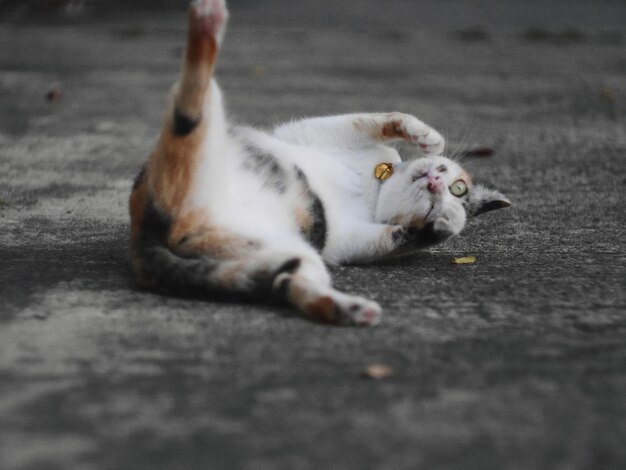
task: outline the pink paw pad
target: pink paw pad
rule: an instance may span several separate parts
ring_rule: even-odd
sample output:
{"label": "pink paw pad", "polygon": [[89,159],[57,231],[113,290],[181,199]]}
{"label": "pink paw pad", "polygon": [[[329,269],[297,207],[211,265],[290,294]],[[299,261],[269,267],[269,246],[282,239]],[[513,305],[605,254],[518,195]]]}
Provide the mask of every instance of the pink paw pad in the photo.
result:
{"label": "pink paw pad", "polygon": [[223,0],[194,0],[191,4],[191,15],[197,29],[204,34],[216,37],[220,40],[228,15],[225,4]]}
{"label": "pink paw pad", "polygon": [[379,312],[372,310],[366,310],[361,313],[361,319],[360,324],[365,325],[374,325],[379,323],[380,319],[380,312]]}

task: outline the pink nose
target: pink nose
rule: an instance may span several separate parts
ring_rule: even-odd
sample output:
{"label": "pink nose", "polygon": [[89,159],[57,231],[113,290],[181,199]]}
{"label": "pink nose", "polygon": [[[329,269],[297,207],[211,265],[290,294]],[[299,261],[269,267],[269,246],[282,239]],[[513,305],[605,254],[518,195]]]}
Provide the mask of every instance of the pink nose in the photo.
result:
{"label": "pink nose", "polygon": [[443,183],[440,175],[434,175],[429,173],[427,177],[427,188],[429,192],[434,193],[438,193],[442,192],[443,188]]}

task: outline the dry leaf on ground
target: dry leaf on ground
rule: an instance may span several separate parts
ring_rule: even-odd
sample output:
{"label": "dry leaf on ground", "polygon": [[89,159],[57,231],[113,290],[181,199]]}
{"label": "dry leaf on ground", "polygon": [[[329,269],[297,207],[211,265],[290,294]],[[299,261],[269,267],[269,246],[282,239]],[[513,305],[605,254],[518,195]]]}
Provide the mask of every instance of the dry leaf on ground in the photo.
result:
{"label": "dry leaf on ground", "polygon": [[371,364],[363,371],[362,376],[366,378],[379,380],[382,379],[387,378],[393,375],[393,368],[385,364]]}
{"label": "dry leaf on ground", "polygon": [[451,262],[455,264],[472,264],[476,262],[476,257],[474,256],[467,256],[465,257],[457,257],[452,259]]}

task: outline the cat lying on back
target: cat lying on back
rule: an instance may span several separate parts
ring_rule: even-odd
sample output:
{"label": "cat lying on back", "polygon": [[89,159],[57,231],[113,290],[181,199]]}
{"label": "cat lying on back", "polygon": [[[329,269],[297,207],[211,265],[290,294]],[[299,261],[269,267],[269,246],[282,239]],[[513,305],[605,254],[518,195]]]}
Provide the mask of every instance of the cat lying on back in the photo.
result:
{"label": "cat lying on back", "polygon": [[[190,6],[188,40],[181,77],[171,92],[159,141],[136,181],[130,199],[132,267],[141,287],[174,293],[200,293],[210,296],[230,295],[257,298],[272,297],[286,300],[312,319],[341,324],[374,325],[380,321],[381,309],[377,303],[333,290],[326,264],[370,261],[442,241],[461,232],[468,217],[510,204],[502,194],[474,184],[468,174],[454,161],[441,156],[445,143],[440,134],[413,116],[399,113],[357,114],[307,119],[280,125],[271,132],[232,126],[225,119],[221,96],[212,74],[228,17],[224,0],[195,0]],[[402,140],[420,150],[425,156],[405,163],[389,144]]]}

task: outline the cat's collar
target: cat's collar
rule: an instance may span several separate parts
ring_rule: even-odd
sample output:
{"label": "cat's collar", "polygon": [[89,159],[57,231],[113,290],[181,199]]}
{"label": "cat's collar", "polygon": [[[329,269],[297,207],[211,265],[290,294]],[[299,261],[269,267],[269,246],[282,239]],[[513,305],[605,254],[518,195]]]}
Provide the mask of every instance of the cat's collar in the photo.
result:
{"label": "cat's collar", "polygon": [[374,169],[374,177],[380,181],[385,181],[393,175],[394,168],[392,163],[383,162],[376,165]]}

